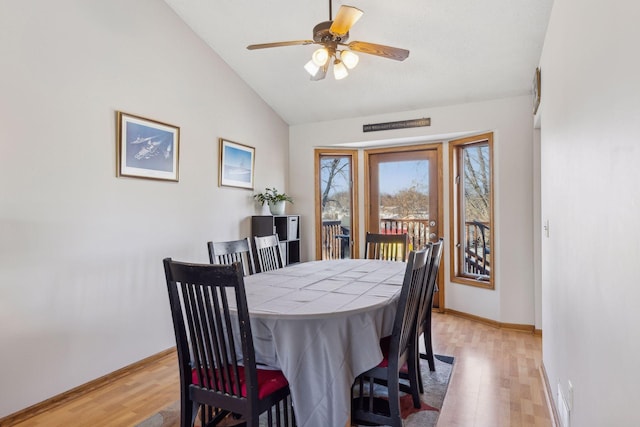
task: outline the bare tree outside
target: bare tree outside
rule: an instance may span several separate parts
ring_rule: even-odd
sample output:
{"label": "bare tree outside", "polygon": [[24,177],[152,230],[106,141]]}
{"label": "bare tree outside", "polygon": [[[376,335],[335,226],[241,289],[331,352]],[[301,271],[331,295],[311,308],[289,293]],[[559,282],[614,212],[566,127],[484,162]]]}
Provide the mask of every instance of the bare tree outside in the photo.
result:
{"label": "bare tree outside", "polygon": [[321,237],[322,259],[329,259],[350,258],[351,220],[351,156],[321,155],[320,160],[320,197],[322,226]]}
{"label": "bare tree outside", "polygon": [[429,205],[428,170],[428,162],[423,160],[410,160],[382,163],[379,170],[380,182],[380,191],[379,210],[381,219],[428,219]]}
{"label": "bare tree outside", "polygon": [[321,160],[321,199],[322,215],[323,219],[340,219],[345,215],[349,215],[350,207],[350,190],[349,186],[350,174],[350,163],[348,159],[344,157],[323,157]]}
{"label": "bare tree outside", "polygon": [[466,259],[464,266],[464,272],[481,280],[488,280],[491,268],[491,249],[490,245],[491,231],[490,227],[491,211],[491,176],[490,149],[488,143],[477,143],[465,146],[462,150],[462,164],[463,190],[462,217],[464,221],[464,247]]}
{"label": "bare tree outside", "polygon": [[476,221],[482,223],[488,223],[490,218],[490,179],[489,146],[486,144],[477,144],[465,147],[463,151],[465,215],[467,221]]}
{"label": "bare tree outside", "polygon": [[399,190],[393,194],[385,193],[380,195],[380,206],[385,218],[420,219],[428,219],[429,205],[429,196],[428,192],[423,185],[414,182],[409,186]]}

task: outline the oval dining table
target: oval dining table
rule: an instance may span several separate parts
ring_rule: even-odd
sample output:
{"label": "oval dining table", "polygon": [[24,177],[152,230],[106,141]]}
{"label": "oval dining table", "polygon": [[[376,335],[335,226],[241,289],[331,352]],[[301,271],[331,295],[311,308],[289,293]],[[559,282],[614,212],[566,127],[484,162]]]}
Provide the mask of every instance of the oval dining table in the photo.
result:
{"label": "oval dining table", "polygon": [[334,260],[306,262],[271,271],[244,277],[257,364],[282,370],[289,383],[297,425],[302,427],[350,426],[351,386],[357,375],[379,364],[383,357],[379,343],[380,338],[391,334],[406,265],[402,262],[357,259],[359,260]]}

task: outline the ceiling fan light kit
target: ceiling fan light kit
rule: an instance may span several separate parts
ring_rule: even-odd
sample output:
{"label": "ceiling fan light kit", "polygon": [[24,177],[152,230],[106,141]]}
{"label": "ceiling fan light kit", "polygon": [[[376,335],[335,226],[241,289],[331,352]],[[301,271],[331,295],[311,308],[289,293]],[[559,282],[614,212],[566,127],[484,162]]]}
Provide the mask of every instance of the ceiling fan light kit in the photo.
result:
{"label": "ceiling fan light kit", "polygon": [[312,56],[312,60],[314,64],[320,67],[324,66],[327,62],[329,58],[329,53],[327,48],[320,48],[315,51]]}
{"label": "ceiling fan light kit", "polygon": [[343,5],[339,9],[335,19],[331,21],[331,0],[329,0],[329,10],[330,20],[319,23],[313,28],[313,40],[303,40],[256,44],[247,46],[248,50],[297,45],[318,44],[322,47],[313,52],[311,60],[306,63],[304,69],[310,74],[313,81],[324,79],[328,70],[329,64],[333,62],[334,79],[339,80],[348,76],[348,71],[356,67],[360,59],[353,51],[384,57],[390,59],[402,61],[410,55],[408,50],[366,42],[356,41],[346,44],[349,37],[349,29],[363,16],[363,11],[355,7]]}
{"label": "ceiling fan light kit", "polygon": [[355,68],[359,61],[359,57],[353,52],[346,50],[333,52],[330,54],[328,48],[320,48],[314,52],[310,61],[306,63],[304,67],[312,77],[317,77],[320,70],[328,67],[329,59],[334,56],[333,65],[334,77],[336,80],[340,80],[348,76],[348,70]]}
{"label": "ceiling fan light kit", "polygon": [[334,77],[336,80],[340,80],[348,76],[348,72],[347,69],[344,64],[340,60],[336,59],[334,62],[334,66],[333,69],[334,73]]}
{"label": "ceiling fan light kit", "polygon": [[353,69],[357,65],[359,61],[359,56],[354,53],[350,51],[346,50],[340,52],[340,58],[345,65],[348,69]]}
{"label": "ceiling fan light kit", "polygon": [[311,60],[306,63],[304,67],[307,72],[312,76],[314,76],[317,74],[321,67],[315,64],[313,60]]}

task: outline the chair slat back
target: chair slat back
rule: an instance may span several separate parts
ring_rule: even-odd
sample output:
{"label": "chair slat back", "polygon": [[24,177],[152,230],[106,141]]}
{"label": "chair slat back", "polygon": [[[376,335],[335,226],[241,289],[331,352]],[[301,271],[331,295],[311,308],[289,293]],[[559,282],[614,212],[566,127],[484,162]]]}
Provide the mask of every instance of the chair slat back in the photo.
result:
{"label": "chair slat back", "polygon": [[408,248],[408,233],[398,234],[380,234],[367,232],[365,240],[365,259],[375,259],[397,261],[406,261]]}
{"label": "chair slat back", "polygon": [[235,262],[239,262],[242,264],[243,270],[245,276],[250,275],[255,273],[255,267],[253,255],[249,238],[239,240],[220,242],[208,242],[207,245],[211,264],[229,265]]}
{"label": "chair slat back", "polygon": [[261,272],[276,270],[285,266],[284,259],[281,250],[278,237],[277,235],[272,235],[270,236],[256,236],[254,237],[259,267]]}
{"label": "chair slat back", "polygon": [[437,277],[442,256],[443,250],[443,238],[439,238],[437,242],[433,243],[429,243],[430,251],[427,263],[427,272],[424,279],[425,279],[424,291],[422,296],[418,315],[418,328],[424,323],[432,308],[433,296],[437,286]]}
{"label": "chair slat back", "polygon": [[429,253],[429,247],[418,251],[411,251],[409,255],[401,292],[396,313],[389,349],[389,363],[390,369],[398,370],[403,364],[406,361],[409,345],[414,343],[415,330],[418,311],[425,282],[424,277],[427,273],[427,261]]}
{"label": "chair slat back", "polygon": [[[192,264],[177,262],[167,258],[164,262],[165,272],[176,339],[182,390],[190,389],[190,394],[214,407],[215,398],[220,402],[231,399],[257,399],[257,376],[255,364],[255,357],[241,264],[237,262],[230,265]],[[235,298],[236,311],[230,309],[229,298]],[[246,385],[246,394],[244,398],[240,385],[243,381]],[[238,332],[242,342],[237,345],[234,331]],[[241,348],[242,356],[238,361],[237,352]]]}

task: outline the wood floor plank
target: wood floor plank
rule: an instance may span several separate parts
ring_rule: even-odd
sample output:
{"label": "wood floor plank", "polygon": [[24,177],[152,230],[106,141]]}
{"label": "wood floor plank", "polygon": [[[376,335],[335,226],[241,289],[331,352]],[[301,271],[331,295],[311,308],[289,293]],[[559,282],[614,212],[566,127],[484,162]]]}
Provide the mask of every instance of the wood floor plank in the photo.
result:
{"label": "wood floor plank", "polygon": [[544,394],[544,388],[539,371],[541,360],[541,337],[530,333],[497,328],[470,320],[448,315],[438,315],[434,314],[433,335],[434,349],[437,353],[451,355],[456,357],[454,370],[438,423],[439,427],[529,426],[548,427],[552,425]]}
{"label": "wood floor plank", "polygon": [[[514,426],[537,427],[550,427],[552,423],[544,394],[544,389],[539,370],[541,362],[541,336],[514,330],[501,329],[457,316],[433,312],[433,345],[436,353],[456,357],[452,377],[437,427],[509,427]],[[48,427],[89,426],[93,427],[134,426],[179,399],[179,390],[177,360],[175,354],[169,354],[146,367],[34,417],[15,425],[19,427]]]}

